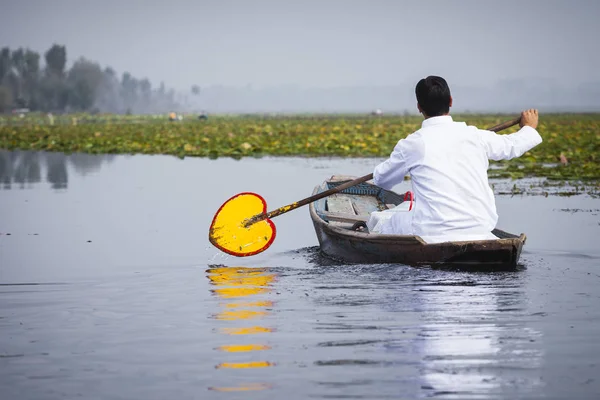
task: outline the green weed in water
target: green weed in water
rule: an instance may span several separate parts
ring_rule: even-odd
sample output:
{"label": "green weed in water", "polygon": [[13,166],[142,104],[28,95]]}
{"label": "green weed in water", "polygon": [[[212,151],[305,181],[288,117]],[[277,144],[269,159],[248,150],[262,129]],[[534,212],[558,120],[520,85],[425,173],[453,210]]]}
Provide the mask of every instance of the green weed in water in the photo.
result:
{"label": "green weed in water", "polygon": [[[397,141],[418,129],[423,121],[419,116],[302,116],[262,117],[256,116],[212,117],[204,121],[193,119],[169,122],[166,118],[135,116],[96,116],[82,115],[57,118],[51,126],[46,118],[38,115],[22,118],[0,118],[0,148],[11,149],[98,153],[168,154],[180,157],[192,156],[216,158],[225,157],[296,156],[385,157],[389,155]],[[531,176],[560,180],[600,181],[600,114],[542,114],[538,130],[545,141],[518,159],[495,163],[489,177],[519,178]],[[484,128],[503,122],[514,117],[503,115],[455,115],[453,119]],[[517,126],[501,133],[515,132]]]}

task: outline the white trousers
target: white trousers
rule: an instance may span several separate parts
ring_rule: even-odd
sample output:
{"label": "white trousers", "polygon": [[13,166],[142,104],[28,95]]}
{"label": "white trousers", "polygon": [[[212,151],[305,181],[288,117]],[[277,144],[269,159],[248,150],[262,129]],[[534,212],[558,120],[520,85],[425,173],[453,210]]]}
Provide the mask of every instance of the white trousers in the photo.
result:
{"label": "white trousers", "polygon": [[[409,202],[405,202],[392,209],[371,213],[367,226],[370,233],[390,234],[401,235],[415,235],[412,224],[414,213],[413,211],[408,211]],[[452,241],[494,240],[499,239],[490,232],[483,233],[479,232],[478,233],[460,234],[445,234],[430,236],[419,235],[426,243],[438,243]]]}
{"label": "white trousers", "polygon": [[410,202],[406,201],[391,209],[371,213],[369,220],[366,223],[370,233],[392,234],[403,235],[413,235],[412,224],[413,212],[409,210]]}

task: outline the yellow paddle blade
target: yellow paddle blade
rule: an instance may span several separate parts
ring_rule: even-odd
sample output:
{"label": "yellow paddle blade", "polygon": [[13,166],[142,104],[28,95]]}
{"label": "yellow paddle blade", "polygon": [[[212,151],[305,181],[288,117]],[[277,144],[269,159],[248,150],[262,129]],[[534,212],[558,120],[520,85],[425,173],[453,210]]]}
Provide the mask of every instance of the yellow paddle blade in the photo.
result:
{"label": "yellow paddle blade", "polygon": [[229,254],[240,257],[255,255],[267,249],[275,239],[276,233],[275,227],[271,220],[267,219],[259,221],[247,227],[243,226],[244,221],[259,213],[266,212],[266,202],[262,197],[254,193],[246,193],[237,194],[225,202],[216,213],[209,230],[209,241],[216,247]]}

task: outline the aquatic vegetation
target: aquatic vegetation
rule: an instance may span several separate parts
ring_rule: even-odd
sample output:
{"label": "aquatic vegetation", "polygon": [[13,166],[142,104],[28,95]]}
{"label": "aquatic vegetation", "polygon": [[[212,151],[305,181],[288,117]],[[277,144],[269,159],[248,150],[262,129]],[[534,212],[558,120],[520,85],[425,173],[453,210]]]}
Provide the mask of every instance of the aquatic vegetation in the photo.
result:
{"label": "aquatic vegetation", "polygon": [[[207,121],[187,116],[180,121],[170,121],[164,116],[73,115],[56,117],[50,125],[49,118],[41,115],[19,118],[0,118],[0,148],[67,152],[150,154],[168,154],[180,157],[193,156],[204,157],[291,156],[387,157],[398,140],[405,137],[420,127],[420,116],[367,116],[345,115],[319,116],[211,116]],[[555,114],[543,115],[538,129],[545,142],[518,159],[495,163],[490,170],[490,177],[501,178],[544,177],[555,180],[600,181],[600,114]],[[454,118],[482,128],[488,127],[512,118],[512,115],[455,115]],[[516,127],[504,132],[517,131]]]}

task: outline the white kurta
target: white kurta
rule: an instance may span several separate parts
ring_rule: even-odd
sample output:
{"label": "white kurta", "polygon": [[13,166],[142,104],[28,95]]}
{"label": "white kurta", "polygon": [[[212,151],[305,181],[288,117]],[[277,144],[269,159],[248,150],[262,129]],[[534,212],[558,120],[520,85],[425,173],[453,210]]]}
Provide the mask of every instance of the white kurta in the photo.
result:
{"label": "white kurta", "polygon": [[417,235],[429,243],[466,240],[483,240],[495,237],[490,232],[495,228],[498,219],[493,192],[488,182],[487,171],[490,160],[505,160],[518,157],[543,141],[537,130],[527,126],[512,134],[501,135],[459,122],[454,122],[450,116],[439,116],[424,120],[420,129],[397,143],[389,158],[374,169],[374,183],[382,188],[389,189],[403,181],[405,175],[410,174],[415,198],[413,212],[396,212],[386,221],[379,224],[378,231],[385,234]]}

